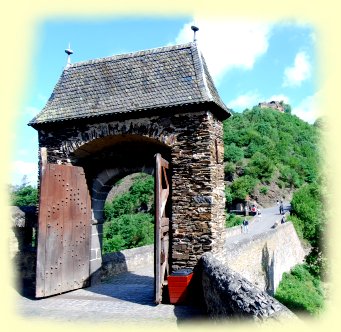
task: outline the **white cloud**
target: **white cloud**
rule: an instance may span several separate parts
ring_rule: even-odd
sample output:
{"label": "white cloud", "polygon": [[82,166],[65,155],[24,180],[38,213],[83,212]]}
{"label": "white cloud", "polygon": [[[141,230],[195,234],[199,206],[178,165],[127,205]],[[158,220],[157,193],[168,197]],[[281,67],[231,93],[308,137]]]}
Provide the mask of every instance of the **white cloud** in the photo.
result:
{"label": "white cloud", "polygon": [[[251,109],[253,106],[258,105],[259,102],[282,101],[285,103],[290,104],[290,101],[288,96],[282,94],[274,95],[265,98],[255,91],[250,91],[228,102],[226,105],[231,108],[235,111],[242,111],[247,108]],[[301,101],[298,105],[292,105],[292,113],[300,118],[305,121],[312,124],[320,115],[319,108],[320,92],[318,92],[313,95],[308,96]]]}
{"label": "white cloud", "polygon": [[315,94],[310,96],[308,96],[301,101],[297,106],[293,106],[292,109],[292,114],[294,114],[303,120],[307,122],[312,124],[320,114],[319,107],[320,91]]}
{"label": "white cloud", "polygon": [[247,94],[241,95],[234,99],[228,102],[227,105],[230,108],[234,109],[243,110],[246,108],[250,108],[262,101],[260,95],[256,92],[248,92]]}
{"label": "white cloud", "polygon": [[217,20],[196,19],[184,25],[176,38],[175,42],[178,44],[190,42],[193,40],[193,32],[190,27],[193,25],[200,27],[197,33],[197,41],[205,59],[211,75],[215,81],[219,80],[228,70],[235,67],[239,67],[245,69],[252,69],[257,58],[266,53],[268,46],[268,41],[271,29],[271,25],[266,23],[245,21]]}
{"label": "white cloud", "polygon": [[38,174],[38,163],[22,161],[23,160],[17,160],[13,162],[12,167],[12,178],[13,184],[21,184],[21,182],[24,176],[27,176],[27,180],[30,184],[35,186],[37,184]]}
{"label": "white cloud", "polygon": [[300,86],[303,81],[309,78],[310,78],[311,74],[311,64],[310,64],[308,55],[304,52],[301,52],[297,53],[294,61],[294,65],[290,67],[287,67],[284,72],[284,77],[282,86],[286,87],[287,86]]}
{"label": "white cloud", "polygon": [[273,95],[266,99],[267,102],[274,101],[282,101],[287,104],[289,103],[289,97],[285,95],[280,94],[278,95]]}

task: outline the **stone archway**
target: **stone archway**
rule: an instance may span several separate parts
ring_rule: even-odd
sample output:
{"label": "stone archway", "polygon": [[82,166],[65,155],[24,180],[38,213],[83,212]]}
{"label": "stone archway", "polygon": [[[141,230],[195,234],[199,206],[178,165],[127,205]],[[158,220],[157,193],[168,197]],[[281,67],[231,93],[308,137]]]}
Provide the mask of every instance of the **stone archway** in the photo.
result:
{"label": "stone archway", "polygon": [[134,134],[136,135],[123,135],[107,136],[95,139],[86,143],[77,149],[70,155],[73,164],[83,167],[87,180],[90,193],[92,210],[91,233],[90,273],[91,277],[91,283],[95,283],[99,282],[101,265],[102,265],[102,240],[104,216],[103,209],[108,194],[117,181],[132,173],[144,173],[155,176],[155,157],[158,152],[167,160],[171,161],[170,147],[156,140]]}

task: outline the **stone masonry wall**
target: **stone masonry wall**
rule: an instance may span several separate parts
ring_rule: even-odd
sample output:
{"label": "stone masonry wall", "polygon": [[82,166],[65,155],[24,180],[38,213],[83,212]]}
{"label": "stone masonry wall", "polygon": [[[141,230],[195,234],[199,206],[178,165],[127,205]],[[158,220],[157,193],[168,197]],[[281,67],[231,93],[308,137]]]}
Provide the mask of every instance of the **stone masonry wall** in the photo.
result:
{"label": "stone masonry wall", "polygon": [[223,130],[223,126],[222,122],[211,116],[211,139],[214,143],[211,149],[211,181],[214,185],[213,192],[213,198],[215,203],[212,207],[212,223],[211,221],[213,243],[212,252],[215,253],[219,252],[224,245],[225,234],[226,230],[225,225],[226,218],[225,209],[225,199],[224,166],[224,153]]}
{"label": "stone masonry wall", "polygon": [[[39,146],[47,148],[47,160],[51,163],[68,163],[81,165],[83,156],[89,158],[95,153],[93,144],[89,150],[90,144],[102,140],[107,137],[114,138],[120,136],[126,138],[133,136],[151,140],[163,147],[168,147],[170,151],[172,190],[171,195],[171,220],[172,224],[171,245],[171,271],[184,267],[194,267],[203,253],[207,251],[217,252],[222,249],[225,218],[224,213],[223,152],[223,130],[221,121],[217,120],[209,110],[199,110],[186,113],[175,110],[172,116],[153,116],[141,118],[123,118],[119,120],[96,123],[69,122],[65,121],[61,127],[54,125],[39,131]],[[91,273],[95,273],[101,266],[100,248],[102,234],[99,226],[102,221],[93,216],[92,252]],[[93,205],[95,204],[94,197],[94,191],[100,192],[100,183],[93,180],[88,179]],[[98,167],[103,167],[99,161]],[[113,150],[116,144],[112,144]]]}
{"label": "stone masonry wall", "polygon": [[284,272],[289,272],[292,267],[303,262],[306,253],[291,222],[288,222],[284,224],[280,224],[275,228],[261,234],[257,234],[251,238],[247,238],[237,243],[228,243],[219,258],[226,266],[239,273],[245,278],[254,284],[259,288],[266,291],[270,294],[274,294]]}
{"label": "stone masonry wall", "polygon": [[238,273],[225,266],[210,253],[205,253],[199,262],[198,268],[196,273],[200,274],[202,284],[201,284],[204,301],[208,315],[214,320],[235,319],[243,320],[248,319],[260,322],[269,320],[282,321],[298,318],[284,306],[265,292],[259,289]]}
{"label": "stone masonry wall", "polygon": [[123,250],[119,252],[110,253],[103,255],[103,261],[101,269],[101,280],[104,281],[111,277],[124,272],[130,271],[134,271],[139,268],[153,265],[154,257],[154,245],[147,245],[141,247]]}
{"label": "stone masonry wall", "polygon": [[202,254],[207,251],[219,251],[222,247],[222,241],[221,236],[224,229],[224,207],[223,156],[222,125],[218,123],[208,111],[201,116],[190,117],[185,123],[182,117],[178,118],[179,123],[186,124],[182,134],[177,139],[172,148],[172,166],[173,170],[172,181],[173,194],[172,199],[173,241],[172,253],[173,269],[184,268],[193,268]]}

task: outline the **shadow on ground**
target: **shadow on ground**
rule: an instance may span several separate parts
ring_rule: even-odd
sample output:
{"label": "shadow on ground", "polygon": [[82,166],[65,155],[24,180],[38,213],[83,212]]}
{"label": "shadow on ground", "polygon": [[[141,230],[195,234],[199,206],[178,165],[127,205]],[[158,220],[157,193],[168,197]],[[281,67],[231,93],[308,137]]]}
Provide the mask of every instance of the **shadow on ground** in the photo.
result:
{"label": "shadow on ground", "polygon": [[[156,313],[160,311],[160,321],[165,319],[162,314],[165,307],[158,308],[154,301],[154,278],[150,276],[142,275],[130,272],[126,272],[115,276],[97,285],[82,289],[76,290],[46,298],[38,299],[34,298],[34,288],[32,284],[23,284],[19,293],[23,296],[31,300],[30,305],[38,304],[37,309],[44,304],[44,300],[49,301],[52,299],[58,300],[83,301],[94,301],[94,307],[96,303],[111,302],[116,302],[123,301],[151,308],[155,307]],[[196,323],[206,317],[203,311],[198,307],[192,304],[182,304],[173,306],[164,312],[173,312],[177,325]],[[137,306],[131,305],[131,314],[133,318]],[[165,305],[169,300],[165,294]],[[125,302],[124,306],[129,310],[129,305]],[[73,313],[65,313],[66,316],[71,314]],[[88,315],[85,310],[84,315]],[[100,311],[98,314],[101,315]]]}

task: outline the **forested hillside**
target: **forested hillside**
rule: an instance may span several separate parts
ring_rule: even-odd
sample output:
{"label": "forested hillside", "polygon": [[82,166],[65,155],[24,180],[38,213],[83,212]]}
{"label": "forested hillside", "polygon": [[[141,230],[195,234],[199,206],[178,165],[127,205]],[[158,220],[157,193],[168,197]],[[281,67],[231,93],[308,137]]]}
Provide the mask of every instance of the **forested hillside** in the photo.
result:
{"label": "forested hillside", "polygon": [[242,113],[236,113],[229,119],[224,122],[224,138],[225,150],[224,154],[225,164],[226,198],[228,207],[239,200],[243,201],[248,194],[263,206],[272,205],[276,200],[285,196],[290,198],[290,194],[305,183],[313,183],[319,178],[319,128],[309,124],[288,113],[281,113],[276,110],[263,108],[256,106],[251,109],[247,109]]}
{"label": "forested hillside", "polygon": [[[133,178],[132,185],[127,188],[126,192],[120,193],[114,197],[111,201],[106,202],[104,210],[106,220],[104,224],[103,235],[103,253],[108,253],[154,243],[154,206],[153,202],[154,192],[154,178],[150,175],[140,173]],[[124,186],[124,179],[117,184]]]}
{"label": "forested hillside", "polygon": [[[294,312],[316,314],[322,312],[325,294],[322,281],[326,280],[327,263],[324,237],[326,224],[326,215],[323,203],[323,179],[321,169],[321,153],[320,148],[321,128],[319,120],[313,126],[288,113],[281,113],[276,110],[261,108],[256,106],[241,113],[235,113],[233,117],[224,122],[225,166],[226,193],[227,209],[233,207],[235,203],[245,200],[247,194],[263,206],[272,205],[279,199],[284,198],[291,203],[292,209],[289,218],[293,223],[300,239],[312,248],[304,264],[296,266],[290,273],[284,273],[283,278],[274,296]],[[227,213],[227,226],[233,226],[243,219]]]}

